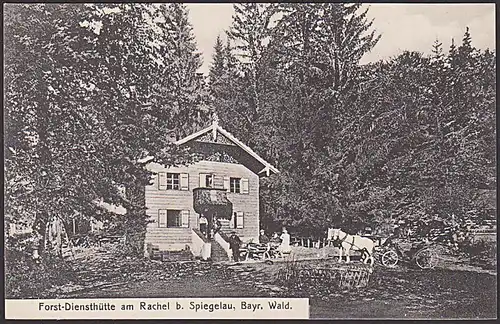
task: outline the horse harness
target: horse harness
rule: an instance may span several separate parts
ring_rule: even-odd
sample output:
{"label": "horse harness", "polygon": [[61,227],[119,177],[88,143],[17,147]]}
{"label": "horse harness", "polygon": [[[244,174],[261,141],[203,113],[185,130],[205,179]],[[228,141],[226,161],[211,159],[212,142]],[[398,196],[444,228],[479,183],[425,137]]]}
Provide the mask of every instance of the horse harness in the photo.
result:
{"label": "horse harness", "polygon": [[353,234],[352,236],[352,243],[350,242],[346,242],[346,240],[349,235],[348,233],[345,233],[345,236],[341,239],[332,240],[332,243],[334,247],[341,247],[343,242],[345,242],[349,244],[353,247],[355,247],[359,249],[360,251],[364,251],[370,255],[370,254],[366,248],[364,248],[360,249],[359,247],[354,244],[355,240],[355,236]]}
{"label": "horse harness", "polygon": [[[349,236],[346,232],[344,238],[340,239],[332,240],[332,242],[333,246],[337,247],[341,247],[341,245],[346,239]],[[354,245],[354,241],[355,239],[353,235],[353,238],[352,243],[348,242],[347,243],[352,245],[350,246],[356,246]]]}

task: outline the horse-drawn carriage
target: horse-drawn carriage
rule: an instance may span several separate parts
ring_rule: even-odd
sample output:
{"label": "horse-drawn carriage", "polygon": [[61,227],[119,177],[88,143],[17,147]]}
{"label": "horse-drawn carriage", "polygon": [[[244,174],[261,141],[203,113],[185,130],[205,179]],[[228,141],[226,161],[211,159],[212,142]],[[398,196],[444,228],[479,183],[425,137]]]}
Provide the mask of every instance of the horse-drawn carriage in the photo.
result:
{"label": "horse-drawn carriage", "polygon": [[389,267],[394,267],[401,261],[403,261],[415,264],[421,269],[432,269],[437,265],[438,255],[438,250],[436,245],[423,240],[419,242],[411,242],[391,241],[390,243],[378,246],[375,249],[375,259],[384,266]]}
{"label": "horse-drawn carriage", "polygon": [[401,261],[405,261],[416,265],[421,269],[432,269],[441,261],[446,261],[449,256],[455,256],[460,253],[459,248],[459,244],[467,244],[467,239],[466,235],[463,239],[459,238],[462,233],[455,227],[447,227],[443,229],[433,229],[429,230],[427,235],[420,237],[409,237],[404,239],[394,238],[389,238],[382,244],[376,247],[375,252],[375,259],[383,265],[387,267],[394,267]]}
{"label": "horse-drawn carriage", "polygon": [[352,250],[361,254],[361,260],[372,265],[376,262],[387,267],[395,267],[400,261],[404,261],[415,264],[421,269],[432,269],[441,261],[449,261],[456,257],[458,250],[456,236],[456,230],[450,227],[443,230],[430,231],[430,235],[404,239],[373,237],[375,236],[366,237],[348,234],[339,229],[329,229],[328,234],[328,240],[331,245],[339,247],[339,263],[345,255],[346,263],[350,263],[350,255]]}

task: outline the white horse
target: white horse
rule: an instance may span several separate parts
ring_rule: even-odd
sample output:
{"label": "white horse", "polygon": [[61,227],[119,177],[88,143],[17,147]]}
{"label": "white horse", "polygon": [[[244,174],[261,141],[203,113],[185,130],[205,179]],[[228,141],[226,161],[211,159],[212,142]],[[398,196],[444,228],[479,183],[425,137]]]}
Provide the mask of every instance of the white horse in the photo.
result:
{"label": "white horse", "polygon": [[354,251],[360,251],[362,254],[362,259],[364,263],[369,263],[373,266],[374,262],[373,254],[374,248],[374,243],[371,239],[357,235],[351,235],[342,231],[341,229],[334,229],[330,228],[328,231],[328,241],[340,247],[339,251],[339,262],[342,262],[343,253],[346,257],[346,263],[350,263],[350,253],[351,249]]}

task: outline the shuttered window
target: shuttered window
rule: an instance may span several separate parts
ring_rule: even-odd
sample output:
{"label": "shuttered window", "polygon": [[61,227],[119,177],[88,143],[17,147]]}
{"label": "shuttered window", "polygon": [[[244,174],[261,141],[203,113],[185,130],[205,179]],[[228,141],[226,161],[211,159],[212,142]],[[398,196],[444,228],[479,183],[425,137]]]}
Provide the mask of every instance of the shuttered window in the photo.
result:
{"label": "shuttered window", "polygon": [[224,177],[224,189],[225,189],[232,193],[237,193],[248,194],[249,192],[249,179],[246,178]]}
{"label": "shuttered window", "polygon": [[202,188],[213,188],[214,186],[214,175],[212,174],[200,173],[200,179],[199,186]]}
{"label": "shuttered window", "polygon": [[187,173],[171,173],[160,172],[158,175],[158,190],[189,190],[189,184],[188,186],[189,177]]}
{"label": "shuttered window", "polygon": [[190,212],[189,210],[167,210],[161,209],[163,210],[159,210],[158,223],[158,227],[165,228],[165,227],[172,228],[176,228],[180,227],[185,228],[189,228],[189,224]]}

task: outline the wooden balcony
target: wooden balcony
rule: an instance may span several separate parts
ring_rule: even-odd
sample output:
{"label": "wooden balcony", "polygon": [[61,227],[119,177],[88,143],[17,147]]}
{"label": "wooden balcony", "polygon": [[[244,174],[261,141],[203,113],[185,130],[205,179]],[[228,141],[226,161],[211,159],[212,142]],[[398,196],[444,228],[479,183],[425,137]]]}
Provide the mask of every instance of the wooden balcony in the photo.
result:
{"label": "wooden balcony", "polygon": [[232,213],[232,203],[228,200],[227,196],[227,192],[225,189],[207,188],[194,188],[193,191],[193,203],[195,211],[200,214],[209,215],[217,215],[218,218],[231,219]]}

